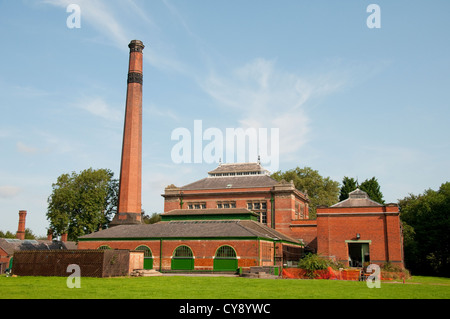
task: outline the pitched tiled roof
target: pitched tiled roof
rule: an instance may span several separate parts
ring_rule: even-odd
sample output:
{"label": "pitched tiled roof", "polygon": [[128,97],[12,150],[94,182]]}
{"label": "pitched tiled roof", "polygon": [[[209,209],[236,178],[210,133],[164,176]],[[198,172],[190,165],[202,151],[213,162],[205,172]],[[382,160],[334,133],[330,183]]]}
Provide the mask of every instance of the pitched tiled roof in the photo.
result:
{"label": "pitched tiled roof", "polygon": [[276,180],[267,175],[253,175],[249,176],[243,176],[221,177],[209,177],[205,178],[179,188],[182,190],[193,190],[210,189],[241,188],[264,187],[272,187],[278,183]]}
{"label": "pitched tiled roof", "polygon": [[349,198],[338,203],[330,207],[373,207],[384,206],[370,199],[367,193],[359,189],[357,189],[349,193]]}
{"label": "pitched tiled roof", "polygon": [[292,242],[299,243],[299,241],[278,231],[263,224],[262,223],[250,220],[243,220],[239,222],[248,229],[253,231],[261,237],[278,240],[283,240]]}
{"label": "pitched tiled roof", "polygon": [[226,173],[248,172],[258,172],[267,173],[267,170],[264,169],[260,164],[261,163],[224,163],[226,164],[221,164],[215,169],[207,173],[209,174]]}
{"label": "pitched tiled roof", "polygon": [[22,240],[16,239],[0,238],[0,246],[7,254],[12,255],[14,251],[33,250],[49,250],[72,249],[76,249],[76,245],[72,242],[51,241],[45,240]]}
{"label": "pitched tiled roof", "polygon": [[258,222],[249,220],[219,220],[215,221],[209,220],[203,221],[180,221],[160,222],[155,224],[137,225],[122,225],[99,231],[79,238],[81,241],[85,240],[127,238],[202,238],[206,239],[211,238],[237,238],[241,237],[246,238],[254,238],[261,237],[273,240],[274,238],[298,244],[298,241],[266,226]]}

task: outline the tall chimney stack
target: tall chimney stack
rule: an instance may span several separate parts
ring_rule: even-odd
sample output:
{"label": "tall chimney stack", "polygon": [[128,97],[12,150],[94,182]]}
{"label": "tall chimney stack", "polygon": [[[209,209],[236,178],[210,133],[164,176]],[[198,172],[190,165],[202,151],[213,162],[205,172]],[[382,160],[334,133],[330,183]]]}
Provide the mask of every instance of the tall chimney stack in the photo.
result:
{"label": "tall chimney stack", "polygon": [[19,213],[19,219],[18,230],[16,234],[16,238],[20,240],[24,240],[25,238],[25,226],[27,210],[20,210]]}
{"label": "tall chimney stack", "polygon": [[141,224],[141,186],[142,156],[142,96],[143,74],[143,52],[144,46],[142,42],[138,40],[132,40],[129,45],[130,50],[129,63],[125,117],[124,125],[121,166],[119,185],[119,189],[118,210],[110,226],[125,224]]}

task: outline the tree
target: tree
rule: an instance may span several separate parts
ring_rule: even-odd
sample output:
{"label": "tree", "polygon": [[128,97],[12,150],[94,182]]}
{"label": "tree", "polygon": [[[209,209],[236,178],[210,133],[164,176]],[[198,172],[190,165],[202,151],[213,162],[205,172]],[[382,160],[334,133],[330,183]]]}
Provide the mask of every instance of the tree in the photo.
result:
{"label": "tree", "polygon": [[278,181],[284,180],[287,181],[293,181],[296,188],[303,192],[307,192],[310,202],[309,207],[310,219],[315,219],[317,206],[322,205],[327,205],[329,206],[334,204],[338,201],[339,191],[339,183],[330,179],[330,177],[323,178],[318,171],[308,167],[301,168],[297,167],[297,168],[283,172],[279,171],[272,174],[271,177]]}
{"label": "tree", "polygon": [[37,238],[35,234],[34,236],[34,234],[30,228],[26,228],[25,231],[25,239],[29,239],[33,240]]}
{"label": "tree", "polygon": [[161,214],[157,213],[153,213],[151,216],[147,215],[143,215],[143,223],[146,224],[153,224],[158,222],[161,221]]}
{"label": "tree", "polygon": [[410,195],[399,201],[400,214],[404,230],[407,230],[404,239],[405,263],[407,267],[412,273],[426,275],[450,276],[450,182],[446,182],[440,186],[439,190],[435,191],[431,189],[427,190],[421,195]]}
{"label": "tree", "polygon": [[0,231],[0,238],[6,238],[11,239],[16,238],[16,235],[13,233],[9,231],[5,231],[7,232],[5,233],[2,231]]}
{"label": "tree", "polygon": [[67,232],[69,240],[76,240],[80,236],[91,233],[99,229],[107,227],[117,207],[118,181],[113,178],[113,174],[110,170],[104,169],[94,170],[90,168],[78,174],[75,171],[70,174],[62,174],[52,186],[53,190],[48,199],[48,208],[47,217],[54,235],[61,235]]}
{"label": "tree", "polygon": [[[0,232],[0,238],[7,238],[12,239],[17,238],[15,234],[9,231],[8,231],[5,233],[1,231]],[[26,228],[25,231],[25,239],[36,239],[36,237],[30,228]]]}
{"label": "tree", "polygon": [[384,203],[383,195],[380,189],[380,185],[375,177],[370,178],[372,179],[366,179],[360,186],[355,178],[344,177],[342,183],[340,191],[339,200],[342,201],[348,198],[350,193],[358,188],[368,194],[369,198],[381,204],[385,204]]}
{"label": "tree", "polygon": [[364,191],[368,194],[369,198],[378,203],[383,204],[385,203],[383,197],[383,195],[380,189],[380,185],[375,177],[370,178],[372,179],[367,180],[367,179],[361,184],[359,188]]}
{"label": "tree", "polygon": [[358,187],[357,182],[354,178],[344,177],[342,183],[341,189],[340,190],[339,201],[342,201],[348,198],[349,197],[349,193],[353,191]]}

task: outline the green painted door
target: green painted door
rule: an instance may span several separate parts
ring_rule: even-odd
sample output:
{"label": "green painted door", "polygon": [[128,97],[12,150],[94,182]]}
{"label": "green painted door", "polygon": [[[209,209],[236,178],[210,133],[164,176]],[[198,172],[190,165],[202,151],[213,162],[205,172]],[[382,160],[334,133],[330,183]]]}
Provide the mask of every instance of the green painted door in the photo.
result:
{"label": "green painted door", "polygon": [[219,247],[216,252],[214,260],[214,271],[236,271],[238,267],[238,261],[236,252],[231,246],[225,245],[220,247]]}
{"label": "green painted door", "polygon": [[171,269],[174,270],[194,270],[194,258],[192,250],[187,246],[183,245],[176,248],[172,257],[171,265]]}
{"label": "green painted door", "polygon": [[144,257],[144,269],[153,269],[153,258],[151,257]]}
{"label": "green painted door", "polygon": [[235,258],[228,258],[230,259],[224,258],[215,258],[214,261],[214,271],[236,271],[238,267],[238,260]]}
{"label": "green painted door", "polygon": [[171,267],[172,270],[194,270],[194,259],[192,258],[172,258]]}

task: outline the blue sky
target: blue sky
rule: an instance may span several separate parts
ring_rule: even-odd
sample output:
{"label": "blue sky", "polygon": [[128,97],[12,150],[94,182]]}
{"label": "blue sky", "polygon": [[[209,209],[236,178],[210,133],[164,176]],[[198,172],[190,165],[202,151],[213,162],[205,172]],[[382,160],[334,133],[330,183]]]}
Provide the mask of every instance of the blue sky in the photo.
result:
{"label": "blue sky", "polygon": [[[59,175],[89,168],[108,168],[119,174],[128,60],[128,43],[135,38],[144,41],[143,152],[142,208],[148,213],[162,212],[164,187],[170,184],[181,186],[206,176],[216,163],[174,163],[170,153],[177,141],[171,139],[171,133],[179,127],[194,132],[194,120],[201,120],[203,129],[216,128],[225,133],[227,128],[279,128],[279,170],[308,166],[341,183],[343,176],[357,177],[361,181],[374,176],[378,179],[386,202],[395,202],[411,193],[418,194],[429,188],[436,189],[450,178],[449,132],[450,44],[448,40],[450,3],[446,0],[422,1],[350,0],[346,1],[190,0],[145,1],[141,0],[76,1],[72,0],[0,0],[0,148],[0,230],[17,231],[18,210],[28,210],[27,225],[37,235],[46,235],[47,199]],[[381,28],[368,28],[366,7],[372,3],[378,4],[381,10]],[[80,6],[81,28],[68,28],[66,7],[73,3]]]}

